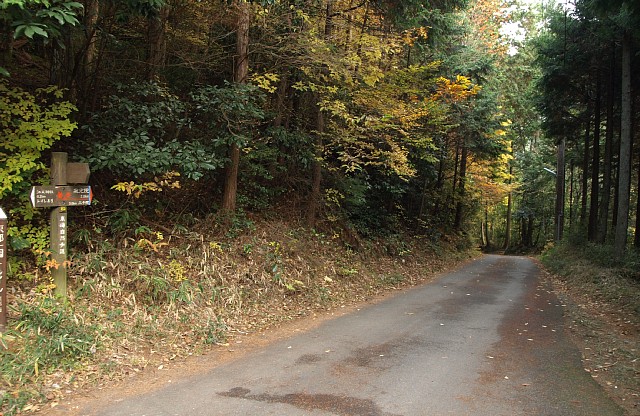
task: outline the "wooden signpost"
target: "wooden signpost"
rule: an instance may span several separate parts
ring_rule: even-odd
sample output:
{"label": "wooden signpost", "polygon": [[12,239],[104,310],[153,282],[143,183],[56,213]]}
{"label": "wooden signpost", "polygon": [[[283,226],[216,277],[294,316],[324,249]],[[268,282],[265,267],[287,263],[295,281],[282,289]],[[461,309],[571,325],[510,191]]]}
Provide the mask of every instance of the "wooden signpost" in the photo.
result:
{"label": "wooden signpost", "polygon": [[57,267],[52,269],[53,282],[56,286],[55,293],[66,298],[67,286],[67,207],[74,206],[83,206],[90,205],[93,197],[91,187],[87,185],[68,185],[71,184],[87,184],[90,174],[88,164],[82,163],[68,163],[68,154],[61,152],[53,152],[51,166],[51,186],[34,186],[31,191],[30,199],[34,207],[54,207],[50,215],[50,233],[51,255]]}
{"label": "wooden signpost", "polygon": [[7,217],[2,209],[0,207],[0,330],[4,331],[7,323],[7,304],[6,281],[7,277],[6,273],[7,269],[7,252],[6,247],[8,226]]}

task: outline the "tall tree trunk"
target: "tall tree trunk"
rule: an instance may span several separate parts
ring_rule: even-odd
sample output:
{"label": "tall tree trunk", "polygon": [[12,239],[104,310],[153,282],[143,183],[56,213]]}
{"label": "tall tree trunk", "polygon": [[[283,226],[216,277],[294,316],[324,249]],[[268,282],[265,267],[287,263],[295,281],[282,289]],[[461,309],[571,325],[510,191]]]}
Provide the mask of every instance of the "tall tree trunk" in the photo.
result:
{"label": "tall tree trunk", "polygon": [[83,114],[89,110],[88,106],[91,105],[89,101],[91,96],[95,95],[97,81],[96,81],[98,58],[98,23],[100,8],[100,0],[87,0],[85,3],[85,16],[84,20],[85,28],[85,41],[86,43],[84,55],[84,64],[81,73],[81,84],[82,92],[80,96],[80,109]]}
{"label": "tall tree trunk", "polygon": [[455,214],[454,229],[460,231],[462,230],[463,220],[464,202],[466,190],[466,177],[468,157],[468,149],[466,145],[462,146],[460,161],[459,183],[458,190],[458,195]]}
{"label": "tall tree trunk", "polygon": [[[637,197],[636,208],[635,234],[634,237],[634,247],[640,251],[640,197]],[[640,193],[640,163],[638,163],[638,175],[637,173],[638,180],[637,185],[637,189]]]}
{"label": "tall tree trunk", "polygon": [[488,208],[485,204],[485,225],[484,229],[485,233],[484,239],[484,243],[486,247],[490,247],[491,245],[491,237],[489,233],[489,221]]}
{"label": "tall tree trunk", "polygon": [[[512,214],[512,205],[513,205],[512,201],[513,195],[511,189],[508,194],[507,206],[506,221],[505,239],[503,247],[506,251],[509,249],[511,242]],[[509,170],[509,179],[508,183],[511,184],[511,178],[513,174],[513,167],[514,166],[510,165]]]}
{"label": "tall tree trunk", "polygon": [[100,0],[87,0],[85,8],[86,12],[85,13],[86,48],[84,58],[85,70],[85,74],[93,74],[95,67],[97,54],[98,40],[97,32],[98,30],[98,22],[100,6]]}
{"label": "tall tree trunk", "polygon": [[588,191],[590,152],[589,153],[590,143],[591,119],[591,104],[587,103],[586,125],[584,139],[584,148],[582,170],[581,205],[580,220],[581,226],[586,226],[587,214]]}
{"label": "tall tree trunk", "polygon": [[556,188],[555,220],[555,240],[558,241],[562,240],[564,229],[564,214],[565,192],[565,149],[566,141],[563,137],[558,145],[557,151]]}
{"label": "tall tree trunk", "polygon": [[322,161],[323,137],[325,129],[325,122],[324,115],[321,109],[319,107],[317,111],[316,129],[315,156],[312,168],[312,187],[307,212],[306,222],[308,227],[313,228],[315,225],[316,220],[321,201],[322,169]]}
{"label": "tall tree trunk", "polygon": [[631,126],[632,122],[631,107],[631,66],[632,44],[631,35],[629,30],[625,30],[623,37],[622,48],[622,80],[621,91],[622,95],[621,106],[621,127],[618,187],[619,189],[617,222],[615,232],[614,247],[614,251],[616,259],[621,260],[625,252],[627,243],[630,202],[630,191],[631,149]]}
{"label": "tall tree trunk", "polygon": [[[315,226],[316,219],[321,200],[322,170],[323,137],[325,132],[326,126],[325,118],[320,105],[321,98],[318,93],[316,100],[317,106],[316,129],[315,155],[312,168],[312,187],[306,214],[306,220],[307,226],[311,228]],[[328,0],[326,6],[326,15],[324,37],[326,42],[330,42],[333,29],[333,0]]]}
{"label": "tall tree trunk", "polygon": [[160,10],[156,16],[149,18],[148,23],[147,35],[148,47],[147,59],[146,63],[147,77],[148,80],[152,79],[157,73],[158,69],[163,68],[166,60],[166,24],[170,11],[170,7],[166,5],[160,8]]}
{"label": "tall tree trunk", "polygon": [[574,222],[574,178],[575,164],[572,158],[570,164],[569,192],[569,199],[568,197],[569,205],[569,224],[570,230],[573,226]]}
{"label": "tall tree trunk", "polygon": [[603,161],[603,185],[598,218],[598,222],[597,243],[604,243],[607,238],[611,195],[613,148],[614,123],[614,119],[615,69],[615,45],[612,45],[612,52],[606,103],[607,109],[606,122],[605,149]]}
{"label": "tall tree trunk", "polygon": [[[457,199],[457,190],[459,173],[459,169],[461,149],[461,140],[457,138],[455,140],[456,151],[454,161],[454,171],[452,180],[451,187],[450,201],[448,202],[447,211],[456,205]],[[446,220],[449,221],[449,219]]]}
{"label": "tall tree trunk", "polygon": [[[249,64],[248,57],[250,18],[251,12],[249,4],[244,0],[236,0],[237,14],[238,12],[237,23],[236,61],[234,71],[234,80],[238,83],[245,83],[247,80]],[[240,159],[240,147],[235,143],[230,145],[229,154],[229,161],[226,169],[222,205],[221,210],[222,214],[227,215],[234,213],[236,209],[238,178]]]}
{"label": "tall tree trunk", "polygon": [[599,185],[600,181],[599,177],[600,173],[600,133],[601,111],[601,98],[600,77],[600,73],[598,69],[596,88],[596,99],[594,109],[594,114],[595,118],[594,123],[593,152],[591,178],[591,193],[589,217],[588,236],[589,241],[595,241],[597,233],[597,220],[599,201]]}
{"label": "tall tree trunk", "polygon": [[[444,192],[442,192],[444,187],[445,179],[445,157],[440,157],[438,165],[438,173],[435,188],[437,197],[433,199],[435,200],[430,213],[436,218],[441,211],[441,205],[447,200],[443,196]],[[447,152],[447,142],[444,140],[442,152]]]}

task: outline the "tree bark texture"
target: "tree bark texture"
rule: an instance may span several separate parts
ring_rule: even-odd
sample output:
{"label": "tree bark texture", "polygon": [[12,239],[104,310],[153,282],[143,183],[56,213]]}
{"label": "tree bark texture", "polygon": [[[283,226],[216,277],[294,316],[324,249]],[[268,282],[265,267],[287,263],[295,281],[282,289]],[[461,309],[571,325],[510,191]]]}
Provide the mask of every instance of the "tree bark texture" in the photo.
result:
{"label": "tree bark texture", "polygon": [[[247,79],[249,63],[248,58],[249,35],[251,6],[244,0],[236,0],[236,5],[238,14],[237,21],[237,26],[236,61],[234,71],[234,80],[238,83],[245,83]],[[229,215],[235,212],[236,208],[239,166],[240,160],[240,149],[237,143],[232,143],[229,150],[229,160],[226,169],[222,205],[221,210],[223,215]]]}
{"label": "tree bark texture", "polygon": [[455,230],[462,230],[463,221],[464,207],[466,188],[466,178],[468,155],[468,149],[466,145],[463,145],[461,152],[460,162],[459,183],[455,217],[454,226]]}
{"label": "tree bark texture", "polygon": [[555,222],[555,227],[556,231],[555,236],[556,241],[562,241],[564,229],[564,215],[565,193],[565,139],[563,138],[558,145],[557,152],[556,186]]}
{"label": "tree bark texture", "polygon": [[147,37],[148,42],[147,71],[147,79],[152,79],[157,73],[158,69],[162,69],[164,67],[166,59],[166,25],[170,11],[170,7],[166,5],[160,9],[158,15],[149,18],[148,22]]}
{"label": "tree bark texture", "polygon": [[[317,215],[321,201],[322,171],[323,137],[326,127],[325,117],[320,106],[321,96],[316,94],[317,113],[316,120],[316,130],[315,155],[312,167],[312,185],[306,215],[306,223],[309,228],[313,228],[315,226]],[[328,0],[326,6],[326,15],[324,36],[326,43],[331,40],[333,29],[333,0]]]}
{"label": "tree bark texture", "polygon": [[587,218],[588,194],[589,177],[590,147],[591,114],[591,106],[589,102],[587,105],[586,120],[586,124],[584,138],[584,148],[582,170],[581,204],[580,221],[581,225],[585,226]]}
{"label": "tree bark texture", "polygon": [[[512,203],[513,194],[510,190],[508,194],[507,207],[506,220],[505,239],[503,247],[506,250],[510,248],[511,242],[512,215],[512,211],[513,201]],[[510,179],[513,174],[513,167],[514,166],[510,165],[509,169],[509,173]],[[509,184],[511,184],[511,179],[509,180]]]}
{"label": "tree bark texture", "polygon": [[607,98],[606,103],[607,109],[606,122],[605,145],[603,161],[603,188],[598,217],[598,222],[597,243],[604,243],[607,238],[610,207],[612,176],[613,145],[614,123],[614,110],[615,78],[614,74],[615,64],[615,44],[612,49],[611,65],[607,90]]}
{"label": "tree bark texture", "polygon": [[615,257],[620,261],[625,253],[627,243],[630,202],[630,193],[631,147],[631,126],[632,122],[631,107],[631,70],[632,42],[629,30],[626,30],[623,36],[622,49],[621,117],[620,154],[618,185],[619,190],[617,223],[615,231],[614,248]]}
{"label": "tree bark texture", "polygon": [[596,97],[594,111],[593,145],[591,179],[591,194],[589,216],[588,237],[589,241],[595,241],[597,233],[599,197],[600,171],[600,133],[601,111],[601,98],[600,75],[598,70],[597,80]]}

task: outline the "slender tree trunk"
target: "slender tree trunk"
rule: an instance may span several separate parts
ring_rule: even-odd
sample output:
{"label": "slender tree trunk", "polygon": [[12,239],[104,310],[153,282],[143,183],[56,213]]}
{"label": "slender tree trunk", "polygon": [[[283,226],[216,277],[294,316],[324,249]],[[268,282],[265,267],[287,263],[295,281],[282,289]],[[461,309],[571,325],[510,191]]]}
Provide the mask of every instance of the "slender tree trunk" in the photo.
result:
{"label": "slender tree trunk", "polygon": [[565,192],[565,139],[563,138],[558,145],[557,152],[556,187],[555,221],[555,227],[556,231],[555,236],[555,240],[558,241],[562,240],[564,229],[564,214]]}
{"label": "slender tree trunk", "polygon": [[286,98],[287,98],[288,82],[289,77],[287,72],[282,74],[280,79],[277,91],[275,105],[276,114],[273,121],[273,126],[277,128],[282,126],[285,115],[287,111]]}
{"label": "slender tree trunk", "polygon": [[533,242],[534,220],[534,216],[530,213],[527,218],[527,222],[525,246],[528,247],[533,247],[534,243]]}
{"label": "slender tree trunk", "polygon": [[488,208],[485,204],[485,246],[490,248],[491,244],[491,237],[489,234],[489,226],[490,228],[489,221]]}
{"label": "slender tree trunk", "polygon": [[[511,242],[512,214],[512,200],[513,196],[510,190],[508,194],[507,205],[506,222],[505,239],[503,247],[506,251],[509,249]],[[509,184],[511,184],[511,179],[513,172],[513,166],[509,166]]]}
{"label": "slender tree trunk", "polygon": [[[366,2],[363,20],[362,24],[359,38],[358,42],[356,55],[361,58],[362,52],[364,42],[364,38],[369,20],[369,2]],[[360,64],[356,64],[354,70],[354,74],[358,74],[360,68]]]}
{"label": "slender tree trunk", "polygon": [[422,193],[420,201],[420,206],[418,215],[418,219],[423,219],[425,214],[426,214],[427,196],[429,181],[428,179],[424,179],[423,185],[422,188]]}
{"label": "slender tree trunk", "polygon": [[[447,212],[451,209],[456,206],[457,200],[457,189],[458,185],[459,169],[461,149],[460,139],[456,138],[455,141],[456,151],[454,161],[454,170],[453,177],[451,185],[451,189],[450,202],[447,202],[448,206],[446,208]],[[451,219],[449,218],[451,217],[447,218],[447,222]]]}
{"label": "slender tree trunk", "polygon": [[629,30],[625,30],[623,37],[622,48],[622,77],[621,124],[620,151],[618,184],[619,189],[617,222],[615,232],[614,247],[614,251],[616,259],[621,260],[625,252],[627,243],[630,202],[630,191],[631,149],[631,126],[632,122],[631,107],[631,66],[632,44],[631,36]]}
{"label": "slender tree trunk", "polygon": [[590,153],[589,151],[590,145],[591,117],[591,104],[587,103],[586,125],[584,139],[584,148],[582,170],[581,208],[580,217],[580,222],[582,226],[586,226],[587,214],[588,192],[589,169]]}
{"label": "slender tree trunk", "polygon": [[[634,247],[640,251],[640,197],[637,197],[636,206],[636,219],[635,224]],[[637,178],[638,176],[637,189],[640,193],[640,163],[638,163],[638,171]]]}
{"label": "slender tree trunk", "polygon": [[[431,212],[432,216],[437,217],[441,210],[441,205],[445,202],[446,198],[443,197],[444,180],[445,158],[441,156],[438,165],[438,174],[435,187],[437,197],[434,198],[435,202],[432,207]],[[443,146],[445,147],[442,152],[447,152],[446,145],[446,140]]]}
{"label": "slender tree trunk", "polygon": [[100,0],[87,0],[85,7],[86,12],[85,13],[86,47],[84,61],[87,74],[93,74],[96,61],[98,36],[97,35],[98,23],[100,4]]}
{"label": "slender tree trunk", "polygon": [[595,119],[594,123],[593,152],[591,178],[591,195],[589,216],[588,241],[596,241],[598,220],[597,219],[599,202],[600,164],[600,133],[601,111],[601,99],[600,76],[599,70],[598,69],[596,92],[596,98],[594,110]]}
{"label": "slender tree trunk", "polygon": [[573,159],[570,162],[570,168],[569,191],[569,224],[570,230],[573,226],[574,222],[574,203],[573,205],[574,199],[574,175],[575,165]]}
{"label": "slender tree trunk", "polygon": [[[323,138],[326,127],[326,123],[324,115],[320,106],[320,101],[321,97],[317,93],[316,98],[317,107],[316,126],[315,156],[312,168],[312,187],[306,214],[306,222],[308,227],[313,228],[315,224],[321,200],[322,169]],[[333,0],[328,0],[326,7],[326,15],[324,36],[326,42],[330,42],[333,29]]]}
{"label": "slender tree trunk", "polygon": [[460,165],[459,179],[458,196],[456,206],[455,218],[454,225],[454,229],[458,230],[458,231],[462,230],[463,220],[464,202],[466,190],[466,176],[468,156],[468,150],[466,145],[463,145],[461,150]]}
{"label": "slender tree trunk", "polygon": [[348,7],[349,10],[346,14],[346,18],[345,37],[346,39],[344,48],[346,52],[350,52],[353,40],[353,12],[351,9],[353,5],[353,0],[350,0]]}
{"label": "slender tree trunk", "polygon": [[308,208],[306,222],[308,227],[314,228],[321,200],[322,165],[321,157],[323,146],[323,136],[325,128],[325,124],[324,115],[318,107],[316,126],[316,138],[315,149],[316,156],[313,163],[312,170],[312,188]]}
{"label": "slender tree trunk", "polygon": [[614,73],[615,67],[615,44],[612,47],[612,53],[606,104],[607,108],[605,142],[605,149],[603,161],[603,187],[598,218],[598,222],[597,243],[603,243],[607,240],[609,216],[611,194],[612,174],[613,146],[614,124],[614,111],[615,77]]}
{"label": "slender tree trunk", "polygon": [[[249,65],[248,56],[250,17],[251,10],[249,4],[244,0],[236,0],[236,5],[238,13],[237,27],[236,62],[234,72],[234,78],[236,83],[245,83],[247,79]],[[230,146],[229,153],[229,161],[226,170],[221,211],[223,215],[229,215],[235,212],[236,208],[240,154],[240,148],[235,142]]]}

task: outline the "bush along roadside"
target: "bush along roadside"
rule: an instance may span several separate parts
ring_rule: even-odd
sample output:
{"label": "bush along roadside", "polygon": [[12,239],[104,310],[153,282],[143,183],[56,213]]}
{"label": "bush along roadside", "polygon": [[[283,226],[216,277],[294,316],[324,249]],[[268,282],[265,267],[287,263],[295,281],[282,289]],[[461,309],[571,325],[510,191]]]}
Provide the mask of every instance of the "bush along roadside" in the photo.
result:
{"label": "bush along roadside", "polygon": [[392,239],[364,241],[358,253],[341,243],[338,234],[326,235],[278,221],[266,221],[225,236],[193,232],[183,228],[171,236],[143,226],[130,236],[116,241],[106,236],[95,236],[85,251],[72,256],[68,300],[54,298],[45,270],[31,274],[33,281],[19,281],[9,288],[9,325],[2,337],[2,415],[10,415],[56,407],[64,398],[80,390],[103,387],[120,379],[134,377],[149,368],[161,368],[192,355],[197,355],[217,345],[226,345],[235,334],[258,331],[283,321],[369,299],[384,292],[428,281],[435,273],[469,258],[474,252],[458,252],[455,242],[439,243],[415,236],[399,235]]}

